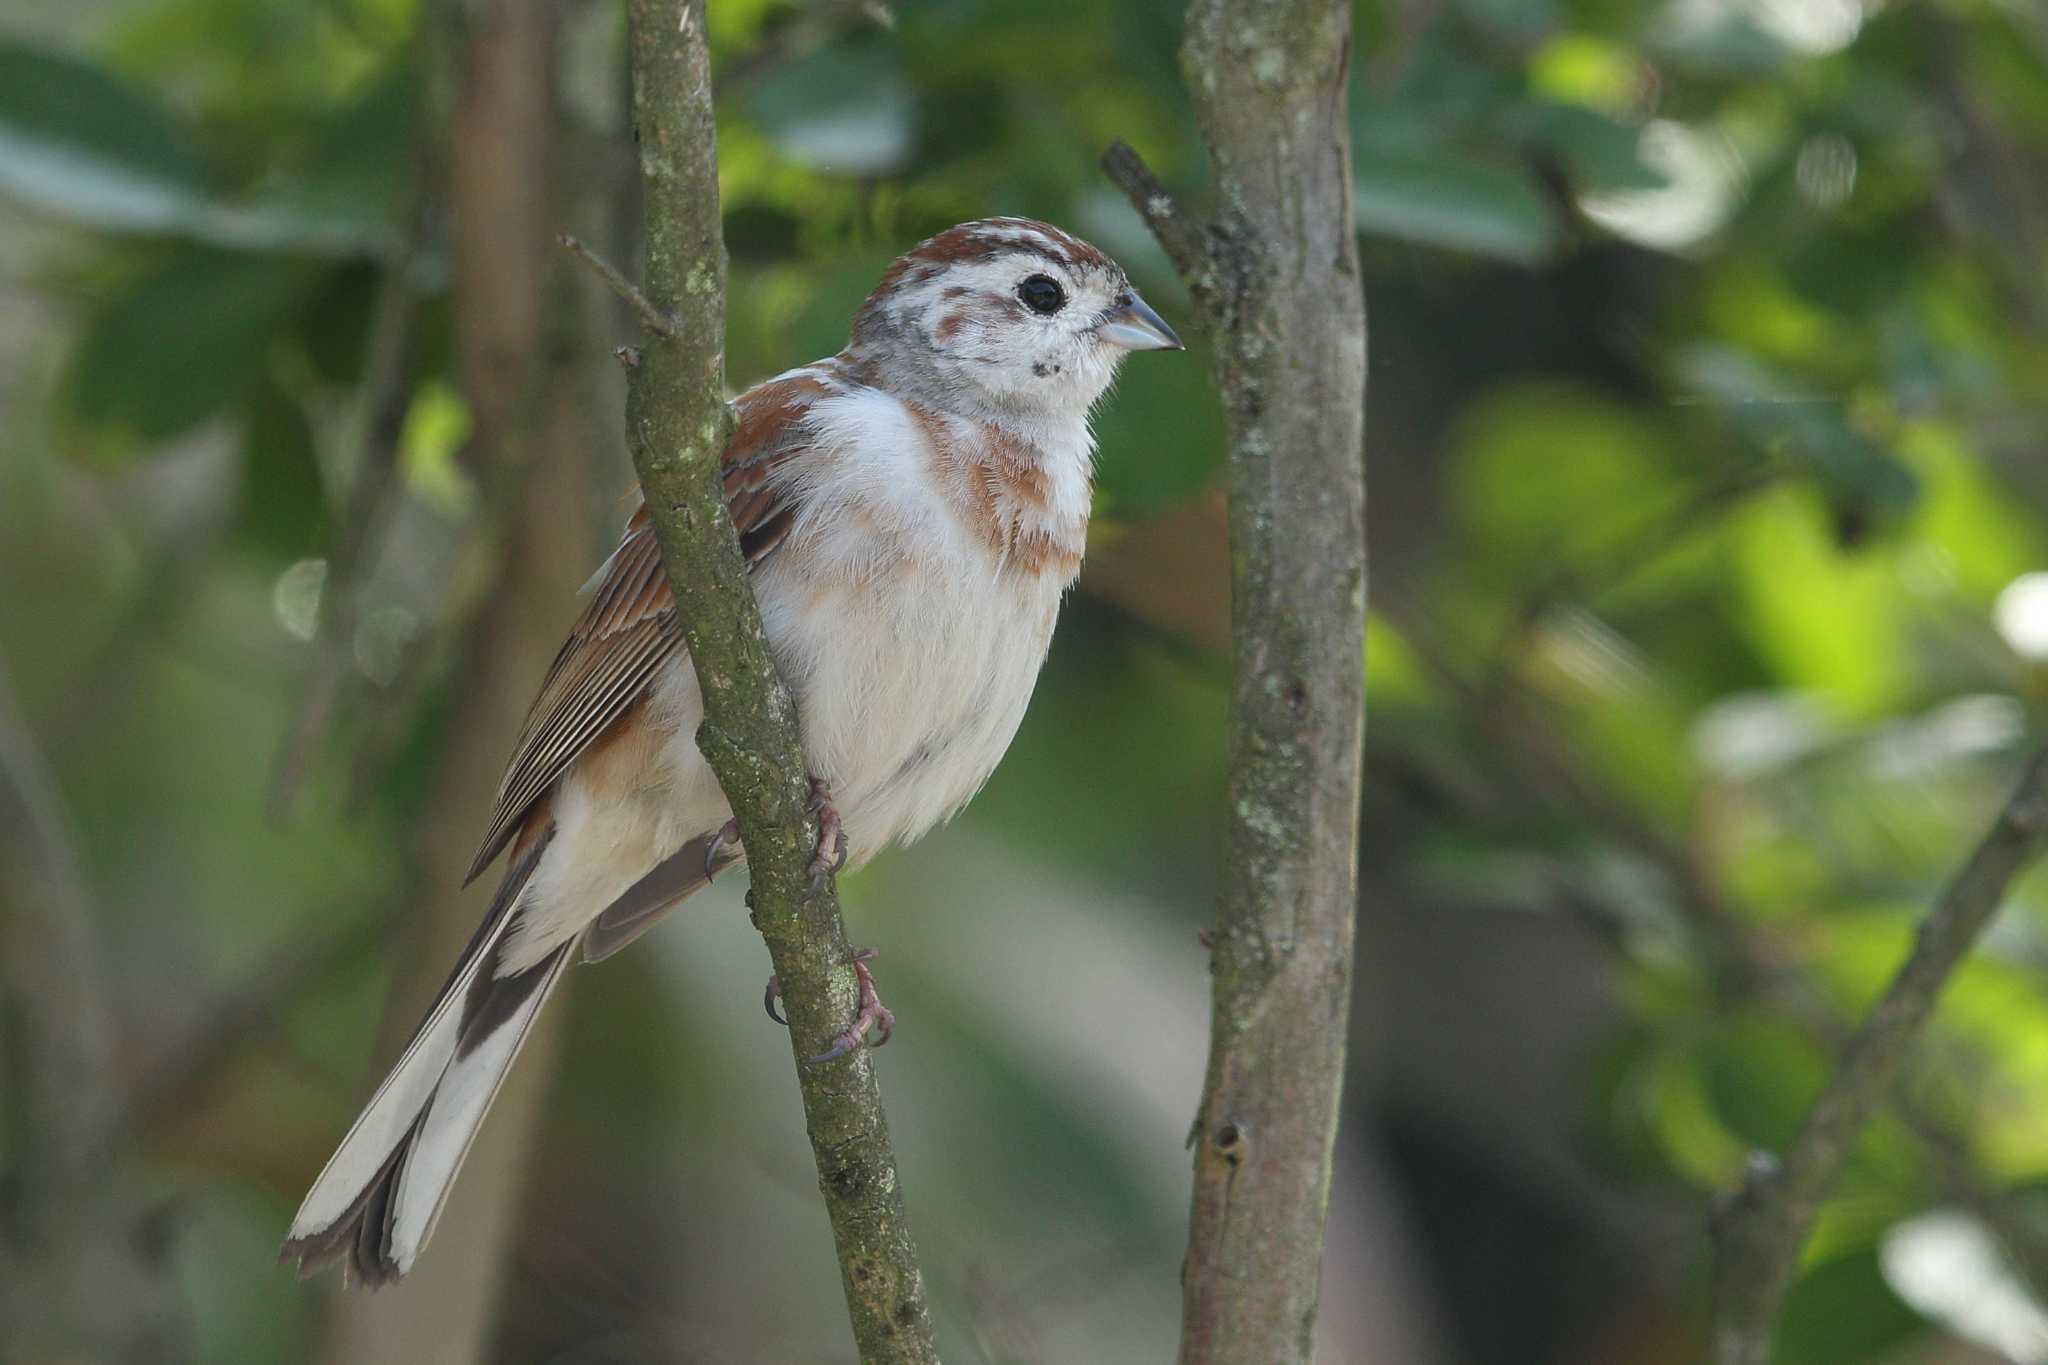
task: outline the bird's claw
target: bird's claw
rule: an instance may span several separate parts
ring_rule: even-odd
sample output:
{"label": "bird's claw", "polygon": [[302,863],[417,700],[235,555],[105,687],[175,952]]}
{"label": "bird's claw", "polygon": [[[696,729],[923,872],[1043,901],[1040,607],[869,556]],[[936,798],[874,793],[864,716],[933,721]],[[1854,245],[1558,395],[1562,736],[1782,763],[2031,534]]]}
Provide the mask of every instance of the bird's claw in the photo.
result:
{"label": "bird's claw", "polygon": [[890,1041],[895,1021],[894,1015],[881,1003],[871,972],[865,964],[876,956],[875,949],[859,949],[849,958],[856,974],[859,991],[859,1009],[851,1025],[837,1036],[827,1050],[808,1059],[808,1064],[817,1065],[846,1055],[861,1045],[872,1031],[875,1035],[867,1045],[878,1048]]}
{"label": "bird's claw", "polygon": [[810,868],[809,896],[815,897],[822,891],[827,880],[843,868],[848,861],[849,851],[842,822],[832,802],[829,785],[822,779],[813,777],[811,781],[812,794],[810,808],[819,819],[819,837]]}
{"label": "bird's claw", "polygon": [[714,881],[717,868],[718,856],[724,848],[739,840],[737,821],[729,818],[713,837],[705,852],[703,869],[707,884]]}

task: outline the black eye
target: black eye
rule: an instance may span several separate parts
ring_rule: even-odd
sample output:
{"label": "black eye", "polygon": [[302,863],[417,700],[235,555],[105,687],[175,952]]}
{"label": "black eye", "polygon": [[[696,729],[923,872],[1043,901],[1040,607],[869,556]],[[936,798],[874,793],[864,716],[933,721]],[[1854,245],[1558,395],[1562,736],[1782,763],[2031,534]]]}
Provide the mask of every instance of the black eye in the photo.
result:
{"label": "black eye", "polygon": [[1065,292],[1057,281],[1046,275],[1040,274],[1027,278],[1018,288],[1018,297],[1031,310],[1042,315],[1050,315],[1060,310],[1067,301]]}

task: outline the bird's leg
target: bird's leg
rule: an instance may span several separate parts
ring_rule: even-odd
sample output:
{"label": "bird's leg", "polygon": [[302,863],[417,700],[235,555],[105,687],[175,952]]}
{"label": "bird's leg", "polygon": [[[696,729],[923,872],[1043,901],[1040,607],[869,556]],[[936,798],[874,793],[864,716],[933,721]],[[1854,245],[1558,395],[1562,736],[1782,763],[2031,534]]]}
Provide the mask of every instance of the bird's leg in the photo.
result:
{"label": "bird's leg", "polygon": [[821,890],[827,878],[837,873],[848,861],[848,849],[841,818],[832,802],[830,789],[825,780],[814,776],[810,779],[812,795],[810,807],[819,819],[819,837],[809,868],[811,875],[810,891],[814,896]]}
{"label": "bird's leg", "polygon": [[[895,1022],[894,1015],[881,1001],[871,972],[865,964],[877,956],[876,949],[864,948],[855,951],[849,960],[855,971],[859,990],[859,1008],[853,1023],[835,1038],[831,1048],[807,1060],[811,1064],[819,1064],[845,1055],[863,1042],[871,1031],[879,1030],[870,1045],[879,1048],[890,1040]],[[764,992],[764,1007],[772,1019],[787,1026],[787,1020],[777,1007],[782,995],[779,979],[771,975]]]}
{"label": "bird's leg", "polygon": [[859,1007],[853,1023],[835,1038],[831,1047],[807,1061],[815,1065],[841,1057],[860,1045],[872,1030],[877,1030],[870,1046],[884,1046],[891,1038],[895,1021],[893,1013],[882,1004],[867,962],[876,956],[876,949],[857,949],[849,960],[856,974],[859,991]]}

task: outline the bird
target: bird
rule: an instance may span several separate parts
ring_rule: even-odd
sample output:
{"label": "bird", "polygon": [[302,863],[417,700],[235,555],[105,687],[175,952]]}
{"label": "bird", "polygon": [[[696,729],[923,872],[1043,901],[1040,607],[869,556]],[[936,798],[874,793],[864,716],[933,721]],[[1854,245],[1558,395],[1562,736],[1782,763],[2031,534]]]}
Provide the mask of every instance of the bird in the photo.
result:
{"label": "bird", "polygon": [[[958,812],[990,777],[1017,731],[1050,645],[1059,608],[1080,569],[1093,495],[1092,411],[1130,352],[1185,347],[1104,252],[1046,221],[1001,216],[963,223],[921,242],[891,264],[855,314],[844,350],[743,391],[720,471],[772,657],[796,702],[821,832],[811,869],[818,878],[920,836]],[[468,881],[505,854],[508,866],[480,924],[412,1039],[303,1199],[280,1256],[304,1276],[341,1261],[346,1281],[375,1288],[410,1272],[430,1236],[463,1160],[530,1027],[571,961],[609,958],[744,853],[716,778],[694,743],[703,703],[644,501],[586,588],[589,598],[543,682],[515,744]],[[861,952],[855,956],[861,1010],[818,1064],[885,1037],[892,1026]]]}

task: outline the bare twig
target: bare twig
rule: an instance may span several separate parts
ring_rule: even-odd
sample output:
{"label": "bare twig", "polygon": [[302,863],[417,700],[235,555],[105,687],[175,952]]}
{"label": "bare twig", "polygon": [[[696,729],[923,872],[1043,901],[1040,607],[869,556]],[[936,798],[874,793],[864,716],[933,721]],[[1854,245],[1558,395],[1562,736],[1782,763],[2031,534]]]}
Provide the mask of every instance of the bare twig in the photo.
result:
{"label": "bare twig", "polygon": [[557,236],[558,244],[584,261],[614,294],[632,308],[649,331],[662,338],[673,340],[678,336],[677,320],[656,307],[639,288],[632,283],[612,264],[572,234],[563,233]]}
{"label": "bare twig", "polygon": [[770,658],[743,556],[721,493],[720,461],[734,421],[722,395],[725,259],[720,220],[711,83],[702,0],[630,0],[630,54],[646,213],[646,293],[658,313],[678,323],[672,334],[653,330],[628,376],[628,437],[703,694],[706,718],[697,738],[732,807],[751,866],[753,912],[784,990],[797,1073],[820,1182],[836,1243],[854,1336],[863,1361],[924,1362],[937,1360],[925,1287],[905,1211],[873,1062],[864,1048],[826,1065],[807,1066],[802,1059],[823,1052],[856,1008],[858,991],[834,887],[811,896],[809,865],[817,838],[795,707]]}
{"label": "bare twig", "polygon": [[1120,140],[1113,142],[1102,157],[1103,171],[1138,211],[1176,269],[1193,288],[1198,281],[1210,289],[1215,282],[1215,266],[1208,239],[1208,229],[1189,214],[1165,187],[1133,148]]}
{"label": "bare twig", "polygon": [[1356,898],[1360,766],[1363,723],[1365,326],[1352,220],[1346,97],[1352,11],[1338,0],[1190,0],[1181,66],[1215,170],[1221,219],[1203,226],[1178,205],[1128,146],[1113,146],[1103,162],[1181,271],[1215,338],[1215,367],[1230,437],[1233,661],[1229,850],[1214,945],[1214,1003],[1209,1061],[1199,1118],[1181,1341],[1182,1362],[1306,1362],[1312,1353],[1332,1155],[1345,1055]]}
{"label": "bare twig", "polygon": [[1712,1347],[1718,1365],[1767,1365],[1778,1313],[1812,1224],[1864,1125],[1883,1100],[1937,1004],[1944,985],[1998,911],[2011,879],[2048,844],[2048,747],[2030,759],[2013,794],[1992,827],[1920,926],[1913,949],[1881,998],[1848,1043],[1837,1068],[1780,1161],[1755,1163],[1747,1183],[1720,1219],[1716,1232],[1716,1300]]}

